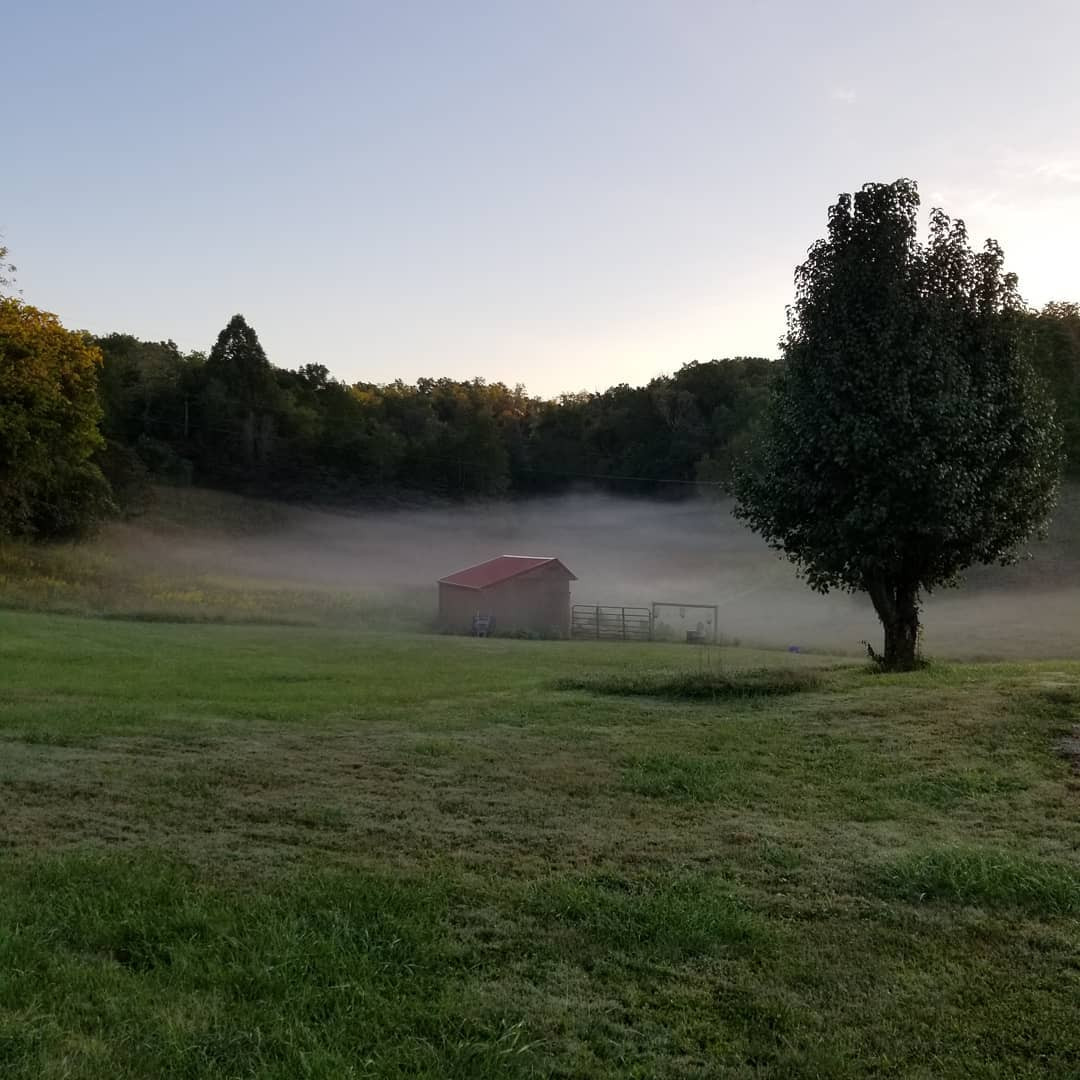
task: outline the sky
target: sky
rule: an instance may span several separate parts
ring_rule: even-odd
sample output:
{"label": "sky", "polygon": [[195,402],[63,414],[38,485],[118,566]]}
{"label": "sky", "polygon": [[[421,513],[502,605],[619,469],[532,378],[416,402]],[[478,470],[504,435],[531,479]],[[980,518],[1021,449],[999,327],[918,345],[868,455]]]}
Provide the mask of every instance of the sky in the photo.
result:
{"label": "sky", "polygon": [[828,204],[867,181],[917,179],[925,202],[966,220],[973,240],[998,239],[1029,303],[1080,298],[1080,5],[1073,0],[907,2],[628,0],[306,2],[35,2],[6,9],[0,39],[7,103],[0,142],[0,224],[25,300],[57,313],[66,325],[207,349],[236,311],[255,327],[272,362],[287,367],[320,362],[349,382],[446,376],[518,383],[543,396],[643,381],[692,361],[737,355],[776,355],[795,267],[824,229]]}

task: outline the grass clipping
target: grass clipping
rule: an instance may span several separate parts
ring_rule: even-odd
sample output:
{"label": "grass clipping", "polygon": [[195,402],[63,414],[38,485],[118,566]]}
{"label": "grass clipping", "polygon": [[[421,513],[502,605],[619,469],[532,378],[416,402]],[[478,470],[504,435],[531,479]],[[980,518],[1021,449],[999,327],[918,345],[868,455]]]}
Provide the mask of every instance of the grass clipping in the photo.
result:
{"label": "grass clipping", "polygon": [[554,684],[555,689],[625,696],[642,696],[676,700],[712,701],[782,696],[816,689],[822,684],[819,673],[789,669],[763,668],[731,672],[711,670],[674,672],[670,671],[630,671],[559,679]]}

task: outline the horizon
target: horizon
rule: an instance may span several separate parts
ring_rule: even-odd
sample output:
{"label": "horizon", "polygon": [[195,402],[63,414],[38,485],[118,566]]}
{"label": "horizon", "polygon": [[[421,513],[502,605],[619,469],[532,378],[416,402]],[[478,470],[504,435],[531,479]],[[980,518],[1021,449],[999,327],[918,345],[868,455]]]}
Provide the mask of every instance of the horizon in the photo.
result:
{"label": "horizon", "polygon": [[737,356],[776,357],[795,267],[825,230],[827,208],[840,192],[908,175],[920,183],[924,215],[933,205],[966,222],[975,246],[993,236],[1031,305],[1077,298],[1080,278],[1068,255],[1080,242],[1080,164],[1070,132],[1080,101],[1080,74],[1069,56],[1080,12],[1060,0],[1044,0],[1022,11],[981,2],[860,14],[847,3],[728,12],[703,3],[467,7],[320,4],[315,14],[275,4],[151,11],[132,3],[23,9],[8,17],[10,75],[21,105],[9,122],[10,159],[24,164],[1,181],[0,224],[26,300],[96,334],[119,332],[208,351],[233,312],[242,312],[279,368],[321,363],[345,383],[484,378],[545,398],[670,375],[687,363]]}

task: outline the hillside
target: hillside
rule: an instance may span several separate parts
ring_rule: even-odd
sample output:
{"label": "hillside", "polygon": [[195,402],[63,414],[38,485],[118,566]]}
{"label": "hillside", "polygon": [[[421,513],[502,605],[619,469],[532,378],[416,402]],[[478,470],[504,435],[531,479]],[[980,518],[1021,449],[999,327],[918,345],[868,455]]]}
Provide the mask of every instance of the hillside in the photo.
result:
{"label": "hillside", "polygon": [[[433,614],[435,580],[448,572],[503,552],[556,554],[578,575],[573,601],[586,604],[647,604],[655,600],[720,604],[720,631],[727,641],[856,653],[862,639],[877,639],[877,621],[863,598],[814,595],[796,579],[790,567],[731,517],[729,504],[701,501],[666,503],[585,494],[524,501],[331,511],[188,488],[159,488],[154,506],[141,518],[108,526],[95,542],[40,548],[0,543],[0,605],[16,608],[161,619],[285,622],[424,630]],[[1080,486],[1066,487],[1048,538],[1031,546],[1031,557],[1015,567],[973,570],[963,587],[927,598],[926,650],[941,656],[1042,657],[1078,655],[1080,645]]]}

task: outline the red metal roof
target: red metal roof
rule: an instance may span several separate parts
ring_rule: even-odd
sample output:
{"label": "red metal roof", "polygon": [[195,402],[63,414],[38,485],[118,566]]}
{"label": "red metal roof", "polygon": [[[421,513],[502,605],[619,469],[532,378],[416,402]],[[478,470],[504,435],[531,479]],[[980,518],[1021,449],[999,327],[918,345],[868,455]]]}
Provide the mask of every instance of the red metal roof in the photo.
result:
{"label": "red metal roof", "polygon": [[474,589],[483,589],[535,569],[546,564],[556,564],[567,573],[571,580],[578,580],[556,557],[543,556],[503,555],[462,570],[441,579],[439,583]]}

